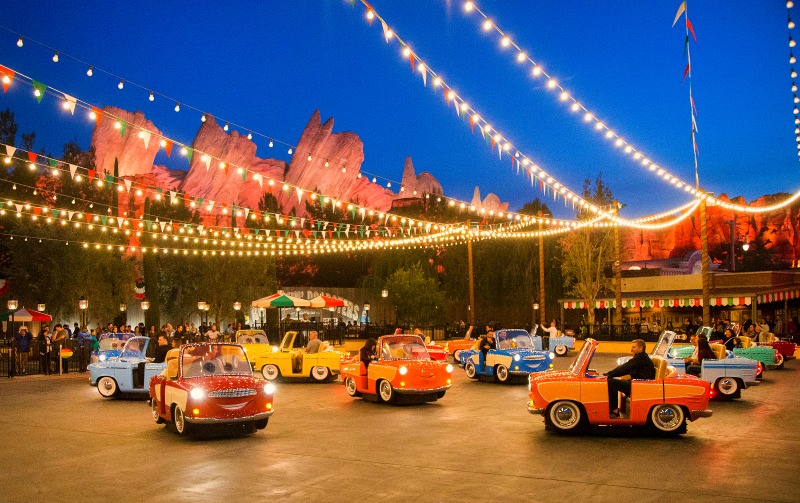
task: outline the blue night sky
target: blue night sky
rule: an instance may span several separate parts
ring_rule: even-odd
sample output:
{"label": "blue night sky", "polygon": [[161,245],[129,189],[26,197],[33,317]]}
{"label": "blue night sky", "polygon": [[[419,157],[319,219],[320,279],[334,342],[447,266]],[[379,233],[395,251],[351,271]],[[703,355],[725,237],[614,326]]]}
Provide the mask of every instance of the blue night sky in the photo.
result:
{"label": "blue night sky", "polygon": [[[386,45],[377,19],[370,27],[360,2],[352,9],[348,0],[155,2],[0,0],[1,26],[216,116],[289,143],[296,142],[314,109],[335,120],[334,131],[354,131],[365,143],[364,171],[399,181],[405,157],[411,155],[417,172],[428,170],[443,184],[445,195],[470,200],[476,184],[484,195],[494,191],[515,210],[542,194],[513,169],[505,156],[501,161],[430,85],[424,87],[419,73],[412,74],[396,40]],[[670,27],[680,1],[629,1],[483,0],[476,4],[595,115],[657,163],[689,182],[694,180],[687,81],[682,84],[684,27]],[[372,5],[436,72],[523,152],[574,191],[581,192],[584,179],[602,175],[631,218],[661,211],[688,201],[689,196],[657,178],[594,131],[529,73],[531,67],[516,62],[514,51],[501,48],[498,34],[482,32],[478,13],[465,14],[460,0],[373,0]],[[689,13],[699,41],[691,46],[694,94],[698,112],[701,186],[718,194],[755,196],[797,190],[798,163],[793,120],[786,6],[783,0],[689,3]],[[30,42],[18,49],[15,34],[0,29],[0,63],[88,102],[143,111],[166,135],[190,144],[200,124],[200,114],[185,107],[175,114],[175,102],[160,97],[149,103],[146,91],[129,84],[119,91],[115,78],[96,72],[87,78],[86,66],[64,57],[54,64],[51,51]],[[0,107],[14,110],[22,132],[37,131],[37,146],[58,155],[63,144],[74,138],[88,148],[92,125],[83,113],[70,117],[51,96],[37,105],[28,86],[16,85],[0,98]],[[257,156],[289,159],[287,152],[259,139]],[[160,155],[155,162],[185,168],[185,160]],[[548,203],[560,217],[573,215],[551,199]]]}

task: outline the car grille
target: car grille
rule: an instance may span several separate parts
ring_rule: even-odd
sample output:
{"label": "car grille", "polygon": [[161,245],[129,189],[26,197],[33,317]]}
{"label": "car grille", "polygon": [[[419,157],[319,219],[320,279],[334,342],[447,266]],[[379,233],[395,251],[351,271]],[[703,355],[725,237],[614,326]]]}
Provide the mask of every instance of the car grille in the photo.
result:
{"label": "car grille", "polygon": [[523,358],[523,360],[528,361],[541,361],[545,359],[545,357],[543,356],[527,356]]}
{"label": "car grille", "polygon": [[227,389],[211,392],[208,395],[208,397],[213,398],[234,398],[250,396],[254,395],[258,392],[251,388],[238,388],[236,389]]}

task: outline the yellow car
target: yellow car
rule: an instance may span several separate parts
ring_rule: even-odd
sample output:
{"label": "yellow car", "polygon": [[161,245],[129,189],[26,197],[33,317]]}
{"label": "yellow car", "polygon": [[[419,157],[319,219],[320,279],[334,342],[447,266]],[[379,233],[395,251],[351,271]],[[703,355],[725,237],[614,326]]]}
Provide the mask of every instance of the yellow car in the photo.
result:
{"label": "yellow car", "polygon": [[301,348],[294,348],[294,343],[299,334],[295,331],[287,331],[279,347],[273,349],[268,353],[252,354],[248,351],[248,356],[253,358],[254,368],[260,370],[265,380],[272,381],[280,377],[289,378],[311,378],[315,381],[322,382],[334,379],[339,372],[343,354],[337,351],[333,351],[327,343],[323,342],[319,353],[308,354]]}
{"label": "yellow car", "polygon": [[243,347],[248,356],[254,371],[256,370],[254,363],[255,357],[261,354],[273,352],[273,346],[269,345],[269,341],[264,331],[257,329],[236,330],[235,337],[235,342]]}

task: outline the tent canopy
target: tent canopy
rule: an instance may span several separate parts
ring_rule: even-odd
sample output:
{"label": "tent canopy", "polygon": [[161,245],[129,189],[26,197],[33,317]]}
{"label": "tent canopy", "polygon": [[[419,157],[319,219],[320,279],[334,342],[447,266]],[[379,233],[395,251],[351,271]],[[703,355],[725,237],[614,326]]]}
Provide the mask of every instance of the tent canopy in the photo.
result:
{"label": "tent canopy", "polygon": [[276,308],[299,307],[311,307],[311,303],[307,300],[282,294],[276,294],[251,302],[252,307],[261,308]]}
{"label": "tent canopy", "polygon": [[332,307],[342,307],[345,305],[343,300],[325,296],[320,295],[310,300],[311,307],[317,308]]}
{"label": "tent canopy", "polygon": [[[15,323],[16,322],[47,322],[52,321],[52,317],[45,313],[30,309],[23,308],[13,313]],[[11,311],[0,314],[0,320],[5,321],[9,321],[11,318]]]}

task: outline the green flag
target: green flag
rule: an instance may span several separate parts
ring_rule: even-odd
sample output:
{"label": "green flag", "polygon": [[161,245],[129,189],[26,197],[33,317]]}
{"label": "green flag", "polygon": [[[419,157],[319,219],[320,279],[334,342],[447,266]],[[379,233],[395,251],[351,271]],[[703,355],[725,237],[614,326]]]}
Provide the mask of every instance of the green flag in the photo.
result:
{"label": "green flag", "polygon": [[36,92],[35,95],[37,103],[41,103],[43,97],[46,92],[47,86],[39,81],[33,80],[32,84]]}

